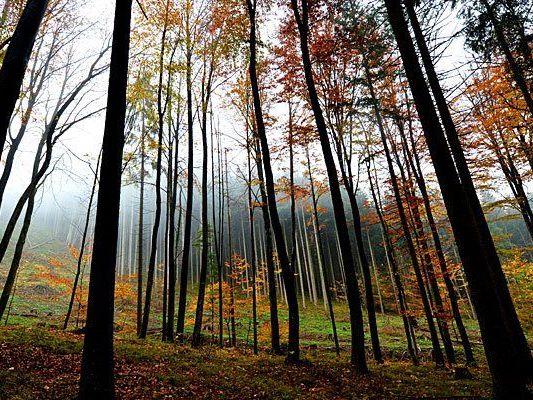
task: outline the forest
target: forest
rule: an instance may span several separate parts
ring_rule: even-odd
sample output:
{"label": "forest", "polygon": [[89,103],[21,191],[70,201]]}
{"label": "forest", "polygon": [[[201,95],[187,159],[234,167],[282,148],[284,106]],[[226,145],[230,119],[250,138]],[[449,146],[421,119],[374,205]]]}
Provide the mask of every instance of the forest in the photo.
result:
{"label": "forest", "polygon": [[474,399],[533,400],[533,0],[0,0],[0,400],[23,399]]}

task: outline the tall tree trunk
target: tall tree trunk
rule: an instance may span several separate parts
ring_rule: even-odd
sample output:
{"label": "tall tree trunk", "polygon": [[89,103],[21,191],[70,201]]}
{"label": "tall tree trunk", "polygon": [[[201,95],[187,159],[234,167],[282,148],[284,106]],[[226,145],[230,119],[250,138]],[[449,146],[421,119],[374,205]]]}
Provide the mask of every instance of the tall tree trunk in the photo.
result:
{"label": "tall tree trunk", "polygon": [[187,195],[185,215],[184,236],[181,265],[180,282],[179,297],[176,332],[180,340],[183,340],[186,309],[188,279],[190,258],[192,214],[194,190],[194,149],[193,120],[192,80],[192,48],[190,26],[190,11],[187,11],[186,18],[186,81],[187,103],[188,153],[187,176]]}
{"label": "tall tree trunk", "polygon": [[[476,195],[453,122],[446,104],[438,95],[439,82],[428,72],[429,78],[455,160],[451,156],[447,143],[422,72],[403,12],[401,4],[391,0],[385,0],[390,22],[397,41],[431,156],[467,277],[481,330],[485,351],[493,379],[494,393],[497,398],[519,398],[525,396],[527,379],[531,374],[531,356],[511,299],[493,242]],[[426,67],[433,66],[426,63]]]}
{"label": "tall tree trunk", "polygon": [[[177,114],[177,119],[178,123],[176,127],[173,140],[174,144],[173,148],[174,154],[168,153],[173,165],[171,177],[172,180],[170,202],[169,221],[169,277],[167,324],[166,326],[167,330],[166,337],[167,341],[174,342],[174,327],[175,305],[175,299],[177,272],[176,267],[176,246],[179,239],[179,231],[180,227],[178,225],[178,235],[176,235],[176,214],[178,178],[179,156],[179,123],[181,111],[179,106]],[[170,161],[169,166],[170,169]]]}
{"label": "tall tree trunk", "polygon": [[[368,317],[369,328],[371,336],[372,346],[374,359],[379,363],[383,362],[382,352],[381,350],[377,325],[374,298],[370,268],[367,256],[365,251],[363,239],[361,218],[356,196],[351,169],[348,158],[339,142],[343,138],[337,138],[337,151],[339,164],[344,185],[348,195],[353,222],[358,255],[360,262],[365,290],[365,298]],[[346,169],[342,164],[346,161]]]}
{"label": "tall tree trunk", "polygon": [[249,215],[250,237],[250,263],[251,273],[252,295],[252,312],[253,334],[253,351],[256,356],[258,353],[258,343],[257,320],[257,294],[256,277],[257,273],[256,260],[255,232],[254,211],[254,205],[252,193],[252,175],[251,152],[254,142],[254,138],[250,136],[247,128],[247,155],[248,177],[248,201]]}
{"label": "tall tree trunk", "polygon": [[145,180],[145,134],[146,136],[145,127],[145,115],[143,115],[141,138],[141,156],[140,179],[139,208],[138,231],[137,265],[137,310],[136,315],[137,331],[137,335],[140,335],[142,323],[142,316],[143,300],[142,302],[143,286],[144,244],[144,202]]}
{"label": "tall tree trunk", "polygon": [[257,4],[255,0],[247,0],[248,13],[250,21],[250,55],[249,72],[252,89],[252,93],[257,130],[257,134],[261,145],[262,159],[264,170],[267,199],[271,225],[276,245],[278,257],[283,277],[289,311],[289,338],[287,360],[290,363],[299,362],[300,358],[299,335],[299,313],[295,279],[293,267],[290,264],[287,249],[277,208],[273,174],[270,159],[270,154],[261,104],[259,84],[257,74],[256,47],[257,43],[256,32],[256,6]]}
{"label": "tall tree trunk", "polygon": [[100,188],[98,196],[89,290],[86,329],[83,349],[79,396],[79,400],[100,399],[114,399],[113,325],[114,311],[114,296],[120,198],[122,157],[124,141],[124,126],[125,122],[130,30],[132,0],[116,1],[116,5],[107,106],[102,152],[102,159],[100,173]]}
{"label": "tall tree trunk", "polygon": [[[330,146],[327,129],[314,81],[308,42],[309,31],[308,10],[308,0],[291,0],[291,4],[300,35],[300,46],[307,88],[319,136],[327,172],[336,225],[346,277],[346,283],[347,295],[350,313],[352,347],[351,354],[351,363],[359,373],[368,373],[365,355],[363,321],[360,299],[360,295],[355,270],[355,264],[352,252],[342,197],[333,155]],[[301,11],[297,4],[301,2]]]}
{"label": "tall tree trunk", "polygon": [[0,71],[0,102],[0,158],[1,158],[4,147],[11,118],[19,97],[27,65],[31,55],[36,36],[48,5],[48,0],[28,0],[13,34],[5,54]]}
{"label": "tall tree trunk", "polygon": [[165,19],[161,39],[161,43],[159,57],[159,78],[157,96],[158,128],[155,192],[156,196],[155,203],[156,206],[152,231],[150,256],[148,265],[146,289],[143,316],[139,338],[146,338],[148,329],[151,306],[152,295],[157,259],[156,260],[159,235],[159,231],[162,208],[161,183],[164,119],[168,98],[163,105],[163,87],[164,61],[168,20],[168,13],[170,0],[166,1]]}
{"label": "tall tree trunk", "polygon": [[230,328],[230,347],[236,347],[236,332],[235,309],[235,274],[233,260],[232,222],[231,216],[232,216],[230,204],[229,177],[227,154],[228,150],[225,148],[224,160],[225,168],[226,190],[227,212],[228,235],[229,271],[229,282],[230,310],[229,314]]}
{"label": "tall tree trunk", "polygon": [[[218,309],[219,327],[218,325],[219,333],[219,345],[221,349],[224,345],[223,334],[223,285],[224,243],[224,198],[223,193],[224,183],[222,177],[222,171],[223,173],[222,164],[221,153],[220,132],[217,132],[218,141],[217,142],[218,181],[219,185],[218,192],[218,219],[219,233],[217,250],[217,268],[218,290]],[[215,221],[213,221],[214,226],[216,226]],[[216,238],[216,230],[214,230],[215,236]],[[215,207],[213,207],[213,212],[214,214]]]}
{"label": "tall tree trunk", "polygon": [[202,206],[201,215],[202,237],[201,262],[197,303],[194,327],[192,341],[192,346],[198,346],[201,341],[201,334],[206,285],[208,268],[209,236],[208,209],[208,150],[207,127],[207,114],[210,100],[211,90],[211,85],[213,70],[213,66],[211,65],[208,72],[207,82],[205,82],[205,75],[202,84],[202,122],[201,126],[202,142],[202,175],[201,202]]}
{"label": "tall tree trunk", "polygon": [[[454,364],[456,359],[447,321],[444,315],[444,305],[436,277],[435,270],[422,220],[420,213],[418,201],[413,185],[413,176],[414,172],[409,161],[408,149],[405,136],[405,128],[403,123],[396,118],[395,123],[400,134],[404,158],[402,162],[395,142],[391,139],[392,146],[395,158],[400,172],[400,176],[403,182],[403,190],[414,230],[415,239],[420,252],[421,267],[425,275],[428,295],[442,340],[447,359],[450,364]],[[403,168],[405,163],[407,168]]]}

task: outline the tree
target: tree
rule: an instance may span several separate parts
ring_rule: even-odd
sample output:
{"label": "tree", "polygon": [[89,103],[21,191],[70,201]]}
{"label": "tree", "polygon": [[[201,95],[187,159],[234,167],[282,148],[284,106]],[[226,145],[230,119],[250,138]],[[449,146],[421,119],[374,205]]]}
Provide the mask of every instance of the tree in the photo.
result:
{"label": "tree", "polygon": [[[466,182],[460,180],[426,82],[424,81],[422,72],[403,12],[402,4],[391,0],[385,0],[389,20],[398,44],[403,63],[432,160],[471,290],[472,298],[478,315],[485,351],[493,379],[494,393],[497,398],[520,398],[525,396],[526,391],[525,382],[531,370],[531,363],[525,353],[527,346],[517,331],[517,318],[508,291],[501,268],[497,268],[498,261],[487,259],[492,255],[492,251],[483,231],[484,227],[474,215],[472,196],[467,197]],[[448,131],[448,140],[459,140]],[[463,171],[461,178],[465,177],[467,171]]]}
{"label": "tree", "polygon": [[326,167],[334,211],[336,228],[340,244],[342,258],[345,269],[348,301],[350,312],[351,334],[352,339],[351,362],[360,373],[367,373],[367,369],[364,345],[363,321],[360,300],[359,288],[356,278],[355,265],[351,248],[341,192],[334,160],[331,149],[326,125],[317,93],[312,70],[312,66],[308,44],[309,30],[309,5],[307,0],[291,0],[291,5],[300,35],[300,45],[307,89],[317,128]]}
{"label": "tree", "polygon": [[257,134],[260,145],[265,182],[266,193],[271,225],[276,245],[278,257],[283,277],[289,310],[289,338],[287,362],[292,363],[299,362],[300,358],[299,337],[299,313],[293,265],[291,266],[276,203],[276,197],[270,157],[270,151],[267,138],[261,102],[259,85],[257,75],[257,39],[256,24],[257,0],[246,0],[250,26],[250,33],[249,38],[250,48],[249,73],[252,93]]}
{"label": "tree", "polygon": [[192,13],[192,4],[190,0],[187,0],[185,6],[185,39],[186,77],[187,107],[187,130],[188,134],[187,175],[187,190],[186,194],[187,198],[186,202],[183,249],[182,253],[179,296],[176,333],[182,341],[183,339],[185,320],[186,305],[191,239],[192,212],[194,191],[194,124],[192,93],[192,60],[194,47],[191,23]]}
{"label": "tree", "polygon": [[167,109],[169,98],[169,91],[165,94],[163,93],[164,66],[164,60],[166,48],[166,38],[168,30],[168,25],[170,0],[166,0],[165,9],[163,16],[163,28],[161,36],[161,42],[159,58],[159,74],[157,94],[158,137],[157,144],[156,177],[155,187],[156,193],[156,204],[155,215],[151,239],[151,248],[149,260],[146,290],[143,315],[141,327],[139,335],[140,338],[145,338],[147,334],[151,303],[151,299],[156,263],[156,259],[159,227],[160,225],[162,204],[161,187],[162,163],[164,120]]}
{"label": "tree", "polygon": [[48,0],[28,0],[15,30],[10,40],[0,71],[0,92],[4,94],[0,98],[0,158],[3,151],[10,122],[17,100],[18,100],[26,69],[39,27],[44,16],[48,4]]}
{"label": "tree", "polygon": [[132,0],[116,1],[107,107],[102,152],[100,175],[100,187],[97,203],[93,251],[91,266],[86,327],[83,349],[79,399],[92,399],[96,398],[115,399],[114,386],[113,334],[115,273],[119,216],[122,161],[126,107],[130,28]]}
{"label": "tree", "polygon": [[[533,72],[533,57],[525,29],[527,19],[531,9],[529,1],[519,0],[500,0],[496,1],[481,0],[474,2],[465,2],[460,12],[466,20],[466,30],[467,44],[474,50],[482,53],[487,59],[496,51],[502,52],[509,68],[509,72],[517,87],[522,94],[530,114],[533,115],[533,97],[530,84],[528,80]],[[412,7],[412,0],[405,3]],[[455,5],[459,1],[453,0],[451,4]]]}

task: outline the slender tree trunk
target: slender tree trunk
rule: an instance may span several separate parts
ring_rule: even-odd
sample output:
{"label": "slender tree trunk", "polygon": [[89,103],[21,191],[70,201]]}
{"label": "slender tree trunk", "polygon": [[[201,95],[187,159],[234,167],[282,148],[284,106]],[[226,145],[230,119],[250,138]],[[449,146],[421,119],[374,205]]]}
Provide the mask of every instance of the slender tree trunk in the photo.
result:
{"label": "slender tree trunk", "polygon": [[219,346],[222,348],[224,344],[223,335],[223,284],[224,244],[224,198],[223,194],[224,190],[224,182],[222,178],[222,170],[223,172],[221,153],[220,132],[218,132],[217,152],[218,164],[218,180],[219,184],[218,195],[218,207],[219,235],[217,251],[217,265],[218,290],[219,336]]}
{"label": "slender tree trunk", "polygon": [[67,329],[73,307],[78,284],[81,275],[85,250],[88,231],[93,202],[98,182],[98,173],[100,162],[101,152],[100,152],[95,169],[93,182],[85,219],[85,222],[78,256],[76,272],[68,308],[63,326],[63,330]]}
{"label": "slender tree trunk", "polygon": [[297,0],[291,0],[291,4],[300,35],[300,45],[306,84],[319,136],[327,172],[336,225],[346,277],[346,283],[347,295],[350,313],[352,346],[351,355],[351,363],[359,373],[368,373],[365,355],[363,321],[360,299],[360,295],[355,270],[355,264],[352,252],[342,197],[333,155],[330,146],[327,129],[314,81],[310,54],[308,44],[309,29],[307,0],[301,0],[301,12]]}
{"label": "slender tree trunk", "polygon": [[423,176],[419,157],[416,151],[414,139],[411,126],[409,130],[410,136],[410,141],[413,151],[409,152],[407,143],[405,143],[408,155],[408,159],[415,176],[420,192],[422,196],[427,219],[431,232],[439,265],[446,287],[454,319],[458,329],[464,351],[467,364],[475,365],[475,360],[469,338],[463,322],[458,303],[458,297],[451,279],[440,238],[434,217],[424,177]]}
{"label": "slender tree trunk", "polygon": [[236,347],[236,332],[235,309],[235,274],[233,260],[232,225],[229,188],[229,174],[227,156],[227,149],[225,149],[224,161],[225,165],[226,190],[228,235],[229,261],[229,281],[230,303],[230,311],[229,315],[230,327],[230,343],[231,347]]}
{"label": "slender tree trunk", "polygon": [[144,244],[144,202],[145,180],[145,135],[146,135],[144,123],[144,114],[143,117],[143,123],[141,135],[141,156],[140,179],[139,208],[138,231],[137,265],[137,312],[136,316],[137,328],[137,336],[141,333],[143,301],[142,302],[143,286]]}
{"label": "slender tree trunk", "polygon": [[201,214],[202,236],[201,263],[198,294],[195,321],[192,339],[193,346],[198,346],[201,341],[201,334],[206,285],[208,268],[209,236],[208,209],[208,150],[207,127],[207,115],[211,91],[211,83],[213,68],[211,65],[208,74],[207,83],[203,83],[202,106],[202,123],[201,127],[202,139],[202,178],[201,201],[202,207]]}
{"label": "slender tree trunk", "polygon": [[[400,172],[400,176],[403,182],[403,190],[414,230],[415,239],[420,252],[420,264],[426,280],[428,295],[442,340],[447,359],[450,364],[455,364],[456,359],[447,321],[444,314],[444,305],[436,277],[435,270],[422,220],[416,195],[412,185],[413,181],[412,174],[415,173],[410,167],[407,143],[405,136],[405,128],[401,121],[395,120],[402,142],[402,148],[404,155],[404,162],[400,160],[398,148],[397,150],[395,142],[391,139],[392,146],[395,158]],[[405,163],[407,168],[403,167]]]}
{"label": "slender tree trunk", "polygon": [[115,274],[120,200],[121,174],[125,119],[131,12],[132,0],[116,1],[116,4],[106,117],[102,150],[102,159],[100,173],[100,188],[98,196],[89,290],[86,329],[82,358],[79,399],[114,399],[113,327]]}
{"label": "slender tree trunk", "polygon": [[365,290],[365,298],[368,317],[369,328],[371,336],[372,346],[374,359],[379,363],[383,363],[383,358],[379,340],[379,336],[377,328],[377,324],[370,266],[365,251],[362,233],[362,226],[359,207],[357,203],[356,192],[355,194],[352,175],[348,176],[344,167],[342,167],[342,149],[338,147],[339,162],[341,173],[346,190],[349,199],[353,222],[356,242],[363,278]]}
{"label": "slender tree trunk", "polygon": [[177,320],[177,334],[182,342],[183,338],[186,309],[188,277],[189,271],[191,239],[192,214],[194,190],[194,149],[193,120],[192,80],[192,48],[190,28],[190,18],[189,11],[187,11],[186,20],[186,80],[187,102],[188,149],[187,180],[187,195],[185,215],[184,237],[181,266],[180,283],[179,298]]}
{"label": "slender tree trunk", "polygon": [[178,124],[175,130],[174,137],[174,155],[169,154],[173,163],[173,172],[170,179],[172,179],[170,203],[169,222],[169,283],[168,294],[167,331],[166,337],[167,341],[174,342],[174,327],[175,305],[175,299],[177,272],[176,267],[176,246],[179,239],[179,232],[181,221],[178,224],[178,235],[176,235],[176,214],[178,178],[179,156],[179,123],[181,111],[179,107],[177,115]]}
{"label": "slender tree trunk", "polygon": [[256,356],[258,353],[258,343],[257,320],[257,293],[256,278],[257,274],[256,257],[255,234],[254,209],[254,204],[252,194],[252,174],[251,151],[254,141],[253,137],[250,137],[247,128],[247,150],[248,172],[248,203],[249,213],[250,235],[250,248],[251,252],[250,257],[251,279],[252,289],[252,312],[253,334],[253,351]]}
{"label": "slender tree trunk", "polygon": [[262,156],[262,161],[264,169],[266,193],[271,225],[276,245],[278,257],[283,277],[289,311],[289,342],[288,347],[287,362],[292,363],[299,362],[300,358],[299,335],[299,313],[294,270],[290,263],[279,216],[276,204],[276,198],[273,174],[270,159],[270,153],[263,116],[256,66],[256,0],[247,0],[248,13],[250,21],[250,57],[249,70],[257,129],[257,135],[260,141]]}
{"label": "slender tree trunk", "polygon": [[372,243],[370,239],[369,230],[367,229],[366,233],[369,250],[371,258],[372,267],[376,284],[378,297],[379,299],[381,314],[383,315],[385,314],[383,301],[380,288],[378,275],[377,268],[372,247]]}
{"label": "slender tree trunk", "polygon": [[373,109],[381,137],[382,144],[384,148],[391,181],[399,215],[403,233],[407,246],[416,278],[424,310],[430,333],[433,351],[433,357],[435,362],[438,367],[444,366],[444,357],[441,350],[433,318],[431,307],[418,260],[407,218],[404,208],[392,159],[387,141],[384,125],[378,105],[378,100],[375,94],[372,79],[367,64],[365,70],[368,87],[373,104]]}
{"label": "slender tree trunk", "polygon": [[165,21],[162,34],[161,41],[159,65],[159,77],[157,97],[158,119],[158,132],[155,191],[156,195],[155,204],[156,206],[152,231],[150,256],[148,265],[146,289],[143,316],[139,338],[146,338],[148,329],[151,306],[152,295],[157,259],[156,260],[159,235],[159,231],[162,208],[161,184],[162,166],[163,137],[164,117],[166,110],[167,100],[163,105],[163,86],[164,64],[168,18],[169,0],[166,1]]}

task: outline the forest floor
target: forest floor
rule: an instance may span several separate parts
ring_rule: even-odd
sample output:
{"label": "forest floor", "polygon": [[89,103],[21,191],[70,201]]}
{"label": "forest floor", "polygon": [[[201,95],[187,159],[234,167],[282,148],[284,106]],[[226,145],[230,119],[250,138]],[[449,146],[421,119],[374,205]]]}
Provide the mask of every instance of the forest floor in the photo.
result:
{"label": "forest floor", "polygon": [[[488,398],[490,394],[490,381],[485,366],[468,368],[473,376],[469,379],[455,379],[453,371],[448,369],[436,369],[432,363],[427,361],[416,367],[406,360],[390,359],[382,365],[369,361],[370,374],[362,378],[350,369],[346,348],[338,359],[334,352],[309,346],[303,349],[304,362],[300,365],[285,365],[283,356],[272,356],[264,349],[255,357],[248,348],[222,349],[209,345],[194,350],[189,345],[164,344],[154,337],[144,341],[118,334],[116,338],[116,375],[117,393],[120,399],[348,399],[419,399],[423,398],[458,399]],[[82,335],[50,328],[17,325],[0,327],[0,400],[29,399],[73,399],[76,393],[81,357]]]}
{"label": "forest floor", "polygon": [[[215,345],[207,344],[196,350],[187,345],[162,343],[159,336],[161,321],[160,286],[155,287],[149,338],[143,342],[135,338],[136,277],[117,280],[115,307],[116,381],[119,399],[342,399],[412,399],[430,398],[445,399],[481,399],[490,397],[490,378],[483,355],[477,323],[468,317],[469,310],[466,303],[462,304],[467,328],[479,363],[479,367],[469,367],[471,378],[457,380],[452,369],[436,369],[431,360],[431,345],[428,332],[419,310],[414,310],[418,324],[416,335],[422,361],[419,366],[413,366],[408,358],[401,319],[393,306],[378,315],[378,329],[386,360],[382,366],[373,362],[368,352],[370,374],[362,378],[352,371],[349,364],[350,329],[347,305],[340,298],[334,305],[341,349],[340,358],[335,355],[328,315],[320,299],[314,305],[307,297],[306,306],[301,299],[300,320],[302,355],[305,361],[300,365],[284,365],[284,356],[274,356],[268,353],[269,333],[268,299],[260,297],[258,318],[260,355],[254,356],[251,350],[251,301],[244,290],[237,297],[237,348],[220,349]],[[0,332],[0,400],[25,399],[73,399],[77,390],[83,335],[74,333],[76,326],[83,326],[84,309],[75,308],[67,333],[61,330],[68,302],[72,272],[67,262],[43,255],[29,260],[20,274],[15,296],[9,310],[9,321],[1,321]],[[204,317],[206,341],[213,340],[212,325],[217,325],[217,311],[210,306],[217,303],[210,297]],[[526,334],[531,338],[533,327],[530,301],[523,300],[517,303]],[[194,318],[196,288],[190,287],[186,323],[186,334],[190,334]],[[280,298],[279,312],[282,343],[287,339],[287,310]],[[452,326],[452,338],[455,342],[460,367],[462,360],[462,350],[457,341],[457,334]],[[365,323],[365,340],[369,347],[369,335]],[[389,296],[385,304],[394,305],[393,297]]]}

